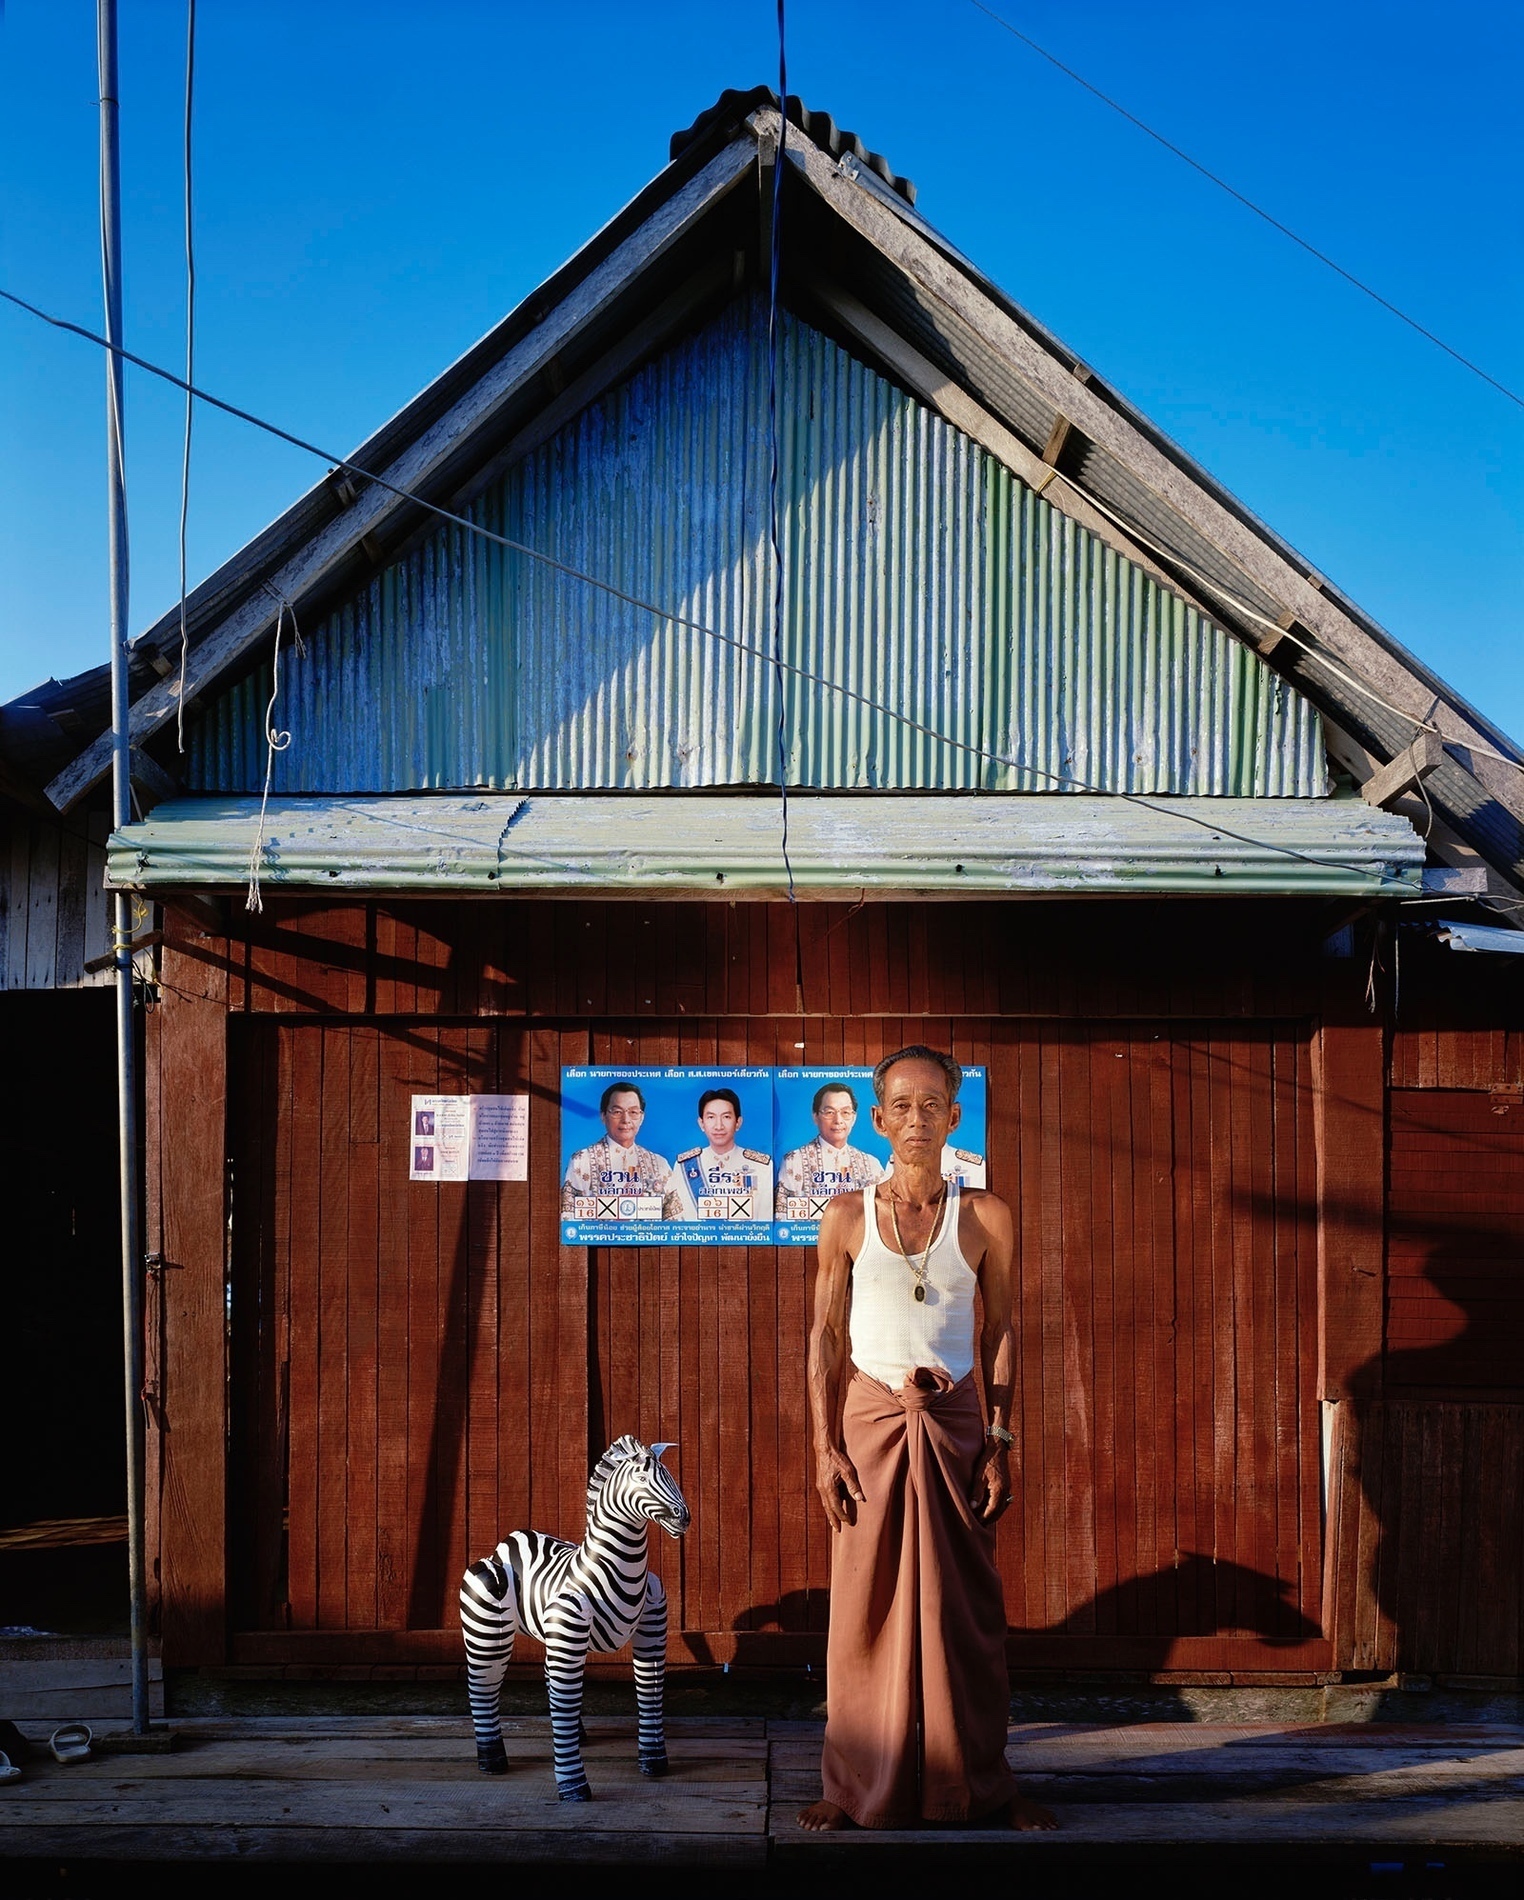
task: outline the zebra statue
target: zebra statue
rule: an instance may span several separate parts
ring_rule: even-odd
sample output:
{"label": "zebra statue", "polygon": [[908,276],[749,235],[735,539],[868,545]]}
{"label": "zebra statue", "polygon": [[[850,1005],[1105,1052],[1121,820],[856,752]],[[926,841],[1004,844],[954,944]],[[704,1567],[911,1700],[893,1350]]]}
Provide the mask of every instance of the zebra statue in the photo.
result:
{"label": "zebra statue", "polygon": [[500,1718],[500,1686],[520,1627],[544,1643],[557,1787],[562,1802],[592,1799],[581,1756],[583,1679],[587,1653],[614,1651],[633,1637],[640,1773],[654,1777],[668,1772],[662,1707],[668,1606],[662,1582],[648,1567],[646,1524],[657,1524],[675,1539],[687,1531],[691,1515],[676,1481],[659,1461],[670,1444],[646,1445],[625,1434],[602,1455],[588,1482],[585,1537],[580,1545],[534,1531],[512,1531],[490,1557],[472,1564],[463,1577],[460,1602],[478,1766],[486,1774],[505,1773],[508,1765]]}

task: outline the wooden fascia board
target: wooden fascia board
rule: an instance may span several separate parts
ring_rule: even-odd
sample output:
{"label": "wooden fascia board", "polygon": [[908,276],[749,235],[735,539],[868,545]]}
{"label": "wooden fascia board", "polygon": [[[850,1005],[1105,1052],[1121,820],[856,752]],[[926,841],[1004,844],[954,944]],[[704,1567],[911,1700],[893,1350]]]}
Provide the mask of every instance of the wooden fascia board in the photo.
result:
{"label": "wooden fascia board", "polygon": [[[603,312],[634,276],[661,256],[711,207],[754,170],[757,144],[749,130],[734,140],[647,219],[423,433],[377,474],[395,487],[411,492],[427,486],[434,473],[449,462],[464,437],[488,423],[574,336]],[[324,583],[364,540],[409,503],[386,489],[362,483],[355,503],[285,558],[260,587],[194,648],[186,670],[186,700],[202,692],[267,634],[274,623],[278,594],[294,601]],[[112,742],[110,732],[102,735],[47,786],[47,796],[58,810],[68,810],[110,770]],[[130,737],[139,745],[174,717],[179,689],[177,672],[155,683],[131,708]]]}
{"label": "wooden fascia board", "polygon": [[738,288],[734,256],[715,257],[693,273],[668,297],[571,382],[451,495],[451,508],[461,510],[516,463],[535,450],[680,334],[698,312],[729,288]]}
{"label": "wooden fascia board", "polygon": [[[1250,579],[1326,648],[1330,657],[1417,725],[1430,720],[1479,784],[1505,808],[1524,818],[1524,771],[1471,750],[1495,742],[1456,705],[1435,696],[1431,683],[1419,677],[1291,561],[1223,503],[1065,363],[1050,353],[907,221],[810,143],[790,139],[785,154],[814,193],[910,281],[921,295],[959,318],[1054,410],[1120,463],[1131,475]],[[776,130],[777,112],[765,107],[752,116],[760,137]],[[1212,616],[1222,622],[1226,610],[1219,605]],[[1316,656],[1306,656],[1307,667],[1316,669]]]}
{"label": "wooden fascia board", "polygon": [[812,294],[838,325],[906,385],[922,401],[983,448],[1037,494],[1212,621],[1221,621],[1204,597],[1194,594],[1090,504],[1082,493],[1066,480],[1057,480],[1055,466],[1029,449],[1015,434],[855,297],[827,281],[812,285]]}

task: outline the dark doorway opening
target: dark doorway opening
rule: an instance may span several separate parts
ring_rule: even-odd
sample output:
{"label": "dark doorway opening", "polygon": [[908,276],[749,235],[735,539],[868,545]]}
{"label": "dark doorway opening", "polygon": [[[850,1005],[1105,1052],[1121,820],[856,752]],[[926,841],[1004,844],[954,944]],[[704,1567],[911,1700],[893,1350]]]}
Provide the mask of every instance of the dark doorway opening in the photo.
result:
{"label": "dark doorway opening", "polygon": [[0,1084],[7,1106],[4,1245],[0,1249],[4,1324],[0,1328],[0,1402],[12,1451],[0,1473],[0,1627],[44,1629],[62,1633],[105,1633],[126,1626],[125,1475],[113,993],[101,989],[0,994]]}

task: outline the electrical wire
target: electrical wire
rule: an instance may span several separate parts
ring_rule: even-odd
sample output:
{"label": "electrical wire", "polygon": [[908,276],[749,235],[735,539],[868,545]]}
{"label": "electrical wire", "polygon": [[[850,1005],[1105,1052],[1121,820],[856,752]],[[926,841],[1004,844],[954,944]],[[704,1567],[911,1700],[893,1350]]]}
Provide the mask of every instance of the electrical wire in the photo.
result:
{"label": "electrical wire", "polygon": [[970,0],[971,5],[1063,74],[1326,267],[1516,405],[1524,409],[1524,398],[1300,235],[1110,96],[981,0]]}
{"label": "electrical wire", "polygon": [[180,504],[178,534],[179,606],[181,640],[179,686],[176,716],[177,747],[182,756],[185,751],[184,722],[189,643],[187,613],[187,537],[194,399],[189,386],[194,382],[195,302],[196,293],[193,218],[192,136],[196,13],[196,0],[187,0],[183,127],[183,194],[184,250],[186,275],[185,392]]}
{"label": "electrical wire", "polygon": [[[51,326],[86,340],[219,410],[383,490],[469,532],[549,566],[627,603],[723,641],[728,637],[697,622],[686,621],[540,551],[493,532],[465,516],[453,512],[198,386],[159,365],[69,320],[55,315],[2,287],[0,297]],[[1448,740],[1437,726],[1393,704],[1343,668],[1327,654],[1234,595],[1226,586],[1161,544],[1057,469],[1051,471],[1041,486],[1057,478],[1131,538],[1217,595],[1238,613],[1291,642],[1358,693],[1409,723],[1465,750],[1524,771],[1524,761],[1467,737]]]}
{"label": "electrical wire", "polygon": [[797,902],[789,845],[787,703],[786,680],[782,665],[783,620],[785,601],[785,581],[780,524],[780,465],[778,408],[778,375],[780,342],[779,303],[782,245],[782,192],[788,123],[785,17],[785,0],[777,0],[780,117],[779,138],[773,167],[770,245],[768,329],[768,409],[770,464],[769,487],[769,521],[773,568],[772,617],[771,633],[777,706],[777,748],[780,800],[781,850],[787,878],[788,902]]}
{"label": "electrical wire", "polygon": [[[1159,558],[1171,564],[1230,607],[1232,611],[1288,641],[1351,689],[1395,716],[1412,724],[1416,731],[1427,731],[1447,744],[1446,736],[1438,725],[1396,705],[1352,674],[1324,651],[1235,595],[1229,588],[1158,542],[1060,471],[1054,469],[1042,480],[1045,488],[1054,478],[1064,482],[1074,494]],[[1472,740],[1456,738],[1447,741],[1465,750],[1524,771],[1524,761]]]}
{"label": "electrical wire", "polygon": [[[1056,786],[1130,803],[1160,816],[1182,819],[1214,834],[1272,854],[1365,877],[1386,889],[1391,881],[1382,874],[1232,830],[1213,819],[1156,804],[1142,794],[1098,786],[1086,780],[1021,761],[956,738],[858,690],[815,673],[779,654],[772,662],[785,673],[849,700],[945,747],[974,756],[983,763],[1038,777]],[[193,389],[195,397],[386,491],[484,540],[521,555],[672,626],[692,631],[754,659],[769,657],[749,642],[660,606],[529,545],[499,533],[401,487],[286,430],[205,391]],[[0,288],[0,296],[54,326],[120,355],[123,359],[180,388],[190,387],[181,377],[67,320],[53,316],[9,291]]]}

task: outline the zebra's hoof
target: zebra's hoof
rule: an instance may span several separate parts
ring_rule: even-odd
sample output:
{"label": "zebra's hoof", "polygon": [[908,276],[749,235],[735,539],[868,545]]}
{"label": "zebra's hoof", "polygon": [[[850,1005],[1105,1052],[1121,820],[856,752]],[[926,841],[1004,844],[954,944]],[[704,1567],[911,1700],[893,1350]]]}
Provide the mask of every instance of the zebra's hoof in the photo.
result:
{"label": "zebra's hoof", "polygon": [[504,1745],[499,1743],[495,1746],[483,1748],[479,1747],[477,1751],[477,1767],[482,1774],[499,1775],[507,1773],[509,1764]]}
{"label": "zebra's hoof", "polygon": [[576,1784],[558,1785],[558,1799],[563,1802],[589,1802],[592,1798],[590,1786],[585,1778]]}
{"label": "zebra's hoof", "polygon": [[665,1750],[658,1753],[641,1753],[638,1760],[639,1773],[649,1778],[661,1778],[669,1773],[669,1761]]}

